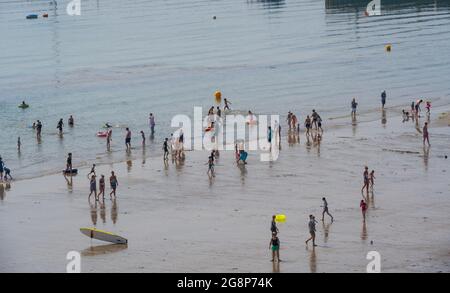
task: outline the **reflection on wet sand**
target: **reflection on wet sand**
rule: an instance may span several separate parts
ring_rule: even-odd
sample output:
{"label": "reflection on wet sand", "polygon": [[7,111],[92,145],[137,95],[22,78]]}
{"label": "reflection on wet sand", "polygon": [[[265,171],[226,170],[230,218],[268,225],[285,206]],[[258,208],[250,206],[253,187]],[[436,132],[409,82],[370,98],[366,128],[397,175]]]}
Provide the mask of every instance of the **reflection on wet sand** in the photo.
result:
{"label": "reflection on wet sand", "polygon": [[[449,9],[450,5],[450,0],[383,0],[381,6],[382,4],[382,11],[387,12],[394,11],[400,13],[404,10],[411,10],[412,8],[421,9],[428,7],[435,9]],[[362,16],[362,13],[357,13],[365,10],[370,1],[368,0],[325,0],[325,8],[327,13],[356,13]]]}
{"label": "reflection on wet sand", "polygon": [[71,193],[73,192],[73,176],[68,176],[68,177],[64,175],[63,177],[64,177],[67,183],[67,188],[70,194]]}
{"label": "reflection on wet sand", "polygon": [[95,202],[94,204],[90,203],[90,212],[91,220],[94,226],[98,225],[97,224],[98,217],[97,208],[97,203],[98,202],[94,201]]}
{"label": "reflection on wet sand", "polygon": [[117,200],[115,199],[112,200],[111,215],[111,219],[114,225],[115,223],[116,225],[118,218],[118,211]]}
{"label": "reflection on wet sand", "polygon": [[330,228],[332,223],[330,222],[326,224],[324,223],[326,222],[322,222],[323,227],[324,239],[324,243],[327,243],[328,241]]}
{"label": "reflection on wet sand", "polygon": [[0,200],[3,200],[5,196],[5,189],[3,183],[0,183]]}
{"label": "reflection on wet sand", "polygon": [[426,171],[428,171],[429,156],[430,148],[429,146],[424,145],[423,148],[423,159],[425,170]]}
{"label": "reflection on wet sand", "polygon": [[247,175],[247,171],[246,166],[245,164],[238,164],[238,168],[240,169],[240,174],[241,184],[244,185],[245,185],[245,180]]}
{"label": "reflection on wet sand", "polygon": [[127,172],[129,172],[130,173],[132,169],[132,160],[127,160],[126,164],[127,162]]}
{"label": "reflection on wet sand", "polygon": [[368,236],[366,221],[363,221],[363,224],[361,234],[361,240],[366,241]]}
{"label": "reflection on wet sand", "polygon": [[313,247],[310,252],[309,264],[310,268],[310,272],[312,273],[316,273],[317,271],[317,259],[316,254],[315,247]]}
{"label": "reflection on wet sand", "polygon": [[382,113],[381,122],[383,127],[386,127],[387,122],[387,118],[386,111],[385,109],[382,109]]}
{"label": "reflection on wet sand", "polygon": [[83,256],[93,256],[107,254],[118,252],[128,248],[128,244],[105,244],[107,245],[90,246],[92,247],[87,248],[81,252],[82,257]]}
{"label": "reflection on wet sand", "polygon": [[352,132],[353,136],[356,136],[357,126],[357,122],[356,115],[352,115]]}
{"label": "reflection on wet sand", "polygon": [[106,223],[106,212],[105,201],[103,200],[99,202],[100,206],[100,218],[101,218],[103,223]]}
{"label": "reflection on wet sand", "polygon": [[273,261],[272,263],[273,265],[272,272],[275,273],[280,273],[280,262],[278,261]]}

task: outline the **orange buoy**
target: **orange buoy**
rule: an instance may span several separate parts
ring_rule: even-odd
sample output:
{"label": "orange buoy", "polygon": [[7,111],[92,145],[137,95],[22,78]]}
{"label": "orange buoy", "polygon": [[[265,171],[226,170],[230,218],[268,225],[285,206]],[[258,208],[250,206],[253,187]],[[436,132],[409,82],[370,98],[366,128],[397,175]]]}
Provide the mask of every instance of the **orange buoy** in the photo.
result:
{"label": "orange buoy", "polygon": [[385,46],[385,50],[388,52],[391,52],[392,46],[393,45],[389,44]]}
{"label": "orange buoy", "polygon": [[48,18],[49,14],[48,16],[48,13],[44,13],[43,16],[44,18]]}
{"label": "orange buoy", "polygon": [[221,93],[220,91],[216,91],[214,95],[215,95],[215,97],[216,103],[220,104],[221,102]]}

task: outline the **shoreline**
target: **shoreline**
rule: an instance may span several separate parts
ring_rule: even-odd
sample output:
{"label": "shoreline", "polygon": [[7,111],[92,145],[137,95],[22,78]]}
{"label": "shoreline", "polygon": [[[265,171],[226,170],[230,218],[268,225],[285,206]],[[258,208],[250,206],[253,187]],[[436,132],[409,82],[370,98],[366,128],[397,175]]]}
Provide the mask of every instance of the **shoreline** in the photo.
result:
{"label": "shoreline", "polygon": [[[136,144],[132,149],[131,157],[125,152],[125,148],[122,148],[96,154],[98,161],[91,160],[86,161],[82,158],[83,163],[79,164],[74,164],[74,168],[81,169],[89,169],[94,162],[98,166],[102,165],[122,163],[130,160],[135,161],[148,159],[154,157],[162,156],[162,152],[152,153],[155,149],[159,150],[162,145],[162,142],[150,142],[147,136],[147,143],[144,149],[140,143]],[[440,113],[438,117],[434,117],[431,121],[432,128],[443,128],[450,125],[450,104],[442,104],[444,105],[434,107],[433,109],[435,113]],[[324,121],[332,121],[331,125],[329,125],[325,122],[324,129],[325,132],[330,132],[351,127],[352,127],[351,117],[351,113],[343,116],[326,118]],[[367,110],[360,114],[358,110],[358,123],[372,123],[381,119],[379,117],[375,117],[375,112],[382,113],[380,108],[369,111]],[[11,183],[59,174],[62,172],[58,171],[52,171],[50,170],[39,175],[20,178],[16,179]],[[396,117],[401,118],[401,105],[395,105],[393,106],[386,107],[386,113],[397,113]],[[287,140],[286,132],[287,132],[285,123],[283,123],[282,136],[282,140]],[[108,158],[115,154],[119,154],[120,158],[108,161]],[[300,135],[304,135],[304,128],[303,121],[299,121],[301,126]],[[135,140],[139,140],[141,138],[135,133]],[[445,121],[446,117],[449,120],[447,125]],[[388,117],[392,120],[392,115]],[[186,152],[191,152],[194,150],[190,150]],[[284,116],[280,116],[280,118],[284,118]]]}

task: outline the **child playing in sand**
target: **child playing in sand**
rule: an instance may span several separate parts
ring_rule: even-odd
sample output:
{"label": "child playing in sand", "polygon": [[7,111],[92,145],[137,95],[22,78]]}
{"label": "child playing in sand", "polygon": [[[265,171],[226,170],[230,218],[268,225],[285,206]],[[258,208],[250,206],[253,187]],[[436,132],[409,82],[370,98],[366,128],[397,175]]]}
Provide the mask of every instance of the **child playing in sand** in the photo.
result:
{"label": "child playing in sand", "polygon": [[272,232],[272,237],[269,244],[269,249],[273,250],[272,251],[272,260],[270,261],[274,262],[276,257],[278,262],[281,262],[279,255],[280,242],[276,232]]}

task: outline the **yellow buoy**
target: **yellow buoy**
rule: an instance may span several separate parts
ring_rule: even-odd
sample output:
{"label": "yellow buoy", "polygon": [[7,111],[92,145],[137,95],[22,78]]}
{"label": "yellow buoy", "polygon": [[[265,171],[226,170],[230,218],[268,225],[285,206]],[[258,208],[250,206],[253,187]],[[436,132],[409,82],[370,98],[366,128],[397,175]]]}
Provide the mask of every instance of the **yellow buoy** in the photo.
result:
{"label": "yellow buoy", "polygon": [[392,48],[392,45],[390,44],[386,45],[385,46],[385,50],[388,52],[390,52]]}
{"label": "yellow buoy", "polygon": [[286,222],[286,216],[282,214],[278,214],[280,215],[276,215],[275,220],[275,221],[279,223],[283,223]]}
{"label": "yellow buoy", "polygon": [[216,103],[220,104],[221,102],[221,93],[220,91],[216,91],[214,95],[215,95],[215,99]]}

